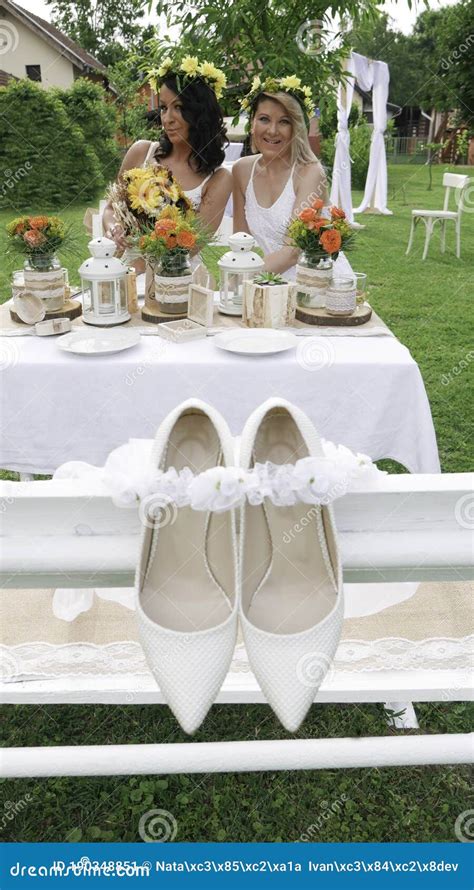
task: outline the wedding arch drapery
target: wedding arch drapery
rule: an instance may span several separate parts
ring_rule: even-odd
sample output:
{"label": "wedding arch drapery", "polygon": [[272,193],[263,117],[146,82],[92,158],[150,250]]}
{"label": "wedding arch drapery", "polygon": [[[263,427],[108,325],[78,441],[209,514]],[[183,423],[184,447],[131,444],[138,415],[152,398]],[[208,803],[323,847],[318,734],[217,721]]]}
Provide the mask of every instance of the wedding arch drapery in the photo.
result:
{"label": "wedding arch drapery", "polygon": [[[353,51],[346,62],[347,79],[339,84],[337,100],[338,116],[338,126],[331,192],[331,203],[342,206],[349,222],[354,223],[353,214],[362,212],[369,208],[385,215],[391,215],[391,211],[387,208],[387,171],[384,134],[387,122],[387,105],[389,81],[389,69],[385,62],[371,60]],[[352,209],[351,180],[350,138],[348,123],[355,83],[366,92],[372,90],[373,120],[373,127],[368,170],[363,199],[359,207]]]}

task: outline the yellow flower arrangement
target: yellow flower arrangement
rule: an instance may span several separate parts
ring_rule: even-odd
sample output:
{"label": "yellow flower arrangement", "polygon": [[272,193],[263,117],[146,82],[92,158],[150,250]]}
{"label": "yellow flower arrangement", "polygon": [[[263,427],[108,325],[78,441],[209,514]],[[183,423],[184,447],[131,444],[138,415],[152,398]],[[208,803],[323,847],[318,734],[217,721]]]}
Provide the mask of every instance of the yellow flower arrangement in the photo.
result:
{"label": "yellow flower arrangement", "polygon": [[166,168],[155,165],[151,165],[143,168],[133,168],[124,172],[117,182],[110,187],[108,194],[111,201],[115,217],[123,226],[127,235],[135,235],[145,227],[150,224],[163,212],[173,209],[177,212],[181,211],[185,212],[190,209],[190,204],[178,182]]}
{"label": "yellow flower arrangement", "polygon": [[301,79],[294,74],[278,78],[272,77],[263,78],[258,75],[254,76],[250,89],[246,96],[240,101],[240,106],[243,111],[248,111],[259,93],[269,93],[286,92],[293,96],[299,103],[307,120],[313,116],[314,110],[314,101],[311,88],[306,85],[302,85]]}
{"label": "yellow flower arrangement", "polygon": [[147,75],[147,79],[154,91],[158,93],[162,80],[171,73],[176,76],[178,83],[184,84],[197,78],[202,80],[214,91],[216,98],[220,99],[227,84],[226,76],[223,71],[207,60],[200,62],[199,57],[187,55],[180,59],[174,59],[169,56],[164,59],[158,67],[150,70]]}

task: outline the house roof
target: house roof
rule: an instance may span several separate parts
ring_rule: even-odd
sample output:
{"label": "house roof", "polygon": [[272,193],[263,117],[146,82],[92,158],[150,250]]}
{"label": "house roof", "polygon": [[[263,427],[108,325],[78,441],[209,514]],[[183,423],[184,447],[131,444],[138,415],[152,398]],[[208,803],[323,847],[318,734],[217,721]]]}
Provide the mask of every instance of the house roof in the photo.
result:
{"label": "house roof", "polygon": [[13,75],[6,72],[0,69],[0,86],[7,86],[8,82],[13,79],[14,80],[18,80],[18,78]]}
{"label": "house roof", "polygon": [[51,24],[30,11],[19,6],[11,0],[0,0],[0,8],[3,8],[49,42],[53,44],[57,50],[81,70],[90,69],[106,74],[106,67],[69,37]]}

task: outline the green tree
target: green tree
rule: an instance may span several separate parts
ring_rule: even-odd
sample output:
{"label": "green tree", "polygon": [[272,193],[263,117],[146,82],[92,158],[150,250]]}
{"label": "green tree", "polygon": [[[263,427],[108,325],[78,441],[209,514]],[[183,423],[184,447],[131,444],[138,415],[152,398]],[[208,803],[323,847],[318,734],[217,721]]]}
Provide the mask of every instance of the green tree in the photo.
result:
{"label": "green tree", "polygon": [[75,81],[72,87],[67,90],[58,90],[57,95],[65,107],[71,121],[80,127],[88,144],[94,151],[101,167],[103,176],[103,185],[115,177],[119,164],[120,153],[115,137],[117,126],[117,112],[115,106],[107,101],[105,90],[98,84],[86,79],[82,78]]}
{"label": "green tree", "polygon": [[458,109],[462,120],[471,126],[474,122],[474,0],[462,0],[458,4],[435,11],[425,11],[420,14],[415,24],[413,36],[415,50],[421,57],[425,71],[424,81],[420,92],[420,102],[442,111]]}
{"label": "green tree", "polygon": [[390,71],[389,100],[397,105],[404,106],[417,105],[421,103],[418,94],[426,79],[426,71],[423,58],[415,49],[415,43],[412,36],[408,36],[394,29],[387,13],[375,19],[368,19],[349,32],[348,39],[353,49],[364,56],[386,62]]}
{"label": "green tree", "polygon": [[128,50],[132,48],[141,37],[143,26],[140,21],[143,17],[148,0],[73,0],[46,0],[47,4],[52,7],[52,20],[55,25],[106,66],[113,64],[125,56]]}
{"label": "green tree", "polygon": [[0,189],[0,207],[8,207],[17,211],[34,209],[40,211],[65,207],[75,201],[88,201],[96,198],[103,179],[99,163],[93,148],[89,145],[79,126],[71,121],[62,102],[53,90],[46,90],[27,79],[20,79],[0,88],[0,117],[2,121],[2,137],[0,141],[0,169],[6,179]]}
{"label": "green tree", "polygon": [[[225,69],[231,89],[228,96],[243,92],[250,78],[263,67],[270,74],[296,73],[312,86],[319,105],[324,107],[340,76],[344,47],[332,48],[325,45],[319,54],[312,54],[315,42],[304,23],[318,20],[327,21],[328,13],[336,11],[342,16],[349,16],[356,23],[377,15],[377,0],[345,0],[329,3],[325,0],[299,0],[292,2],[285,0],[271,0],[259,4],[252,0],[197,0],[191,5],[185,0],[177,0],[172,5],[166,0],[158,0],[156,7],[158,14],[166,16],[168,22],[181,27],[181,44],[193,55],[207,56]],[[164,40],[156,43],[157,56],[165,54],[168,48]]]}

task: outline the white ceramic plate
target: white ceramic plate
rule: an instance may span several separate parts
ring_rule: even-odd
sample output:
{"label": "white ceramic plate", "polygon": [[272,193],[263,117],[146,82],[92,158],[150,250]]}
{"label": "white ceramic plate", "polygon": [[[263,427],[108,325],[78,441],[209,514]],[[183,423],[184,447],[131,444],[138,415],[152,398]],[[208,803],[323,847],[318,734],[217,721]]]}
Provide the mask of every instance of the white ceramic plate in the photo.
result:
{"label": "white ceramic plate", "polygon": [[140,343],[140,332],[133,330],[99,330],[82,330],[69,333],[61,337],[57,342],[61,350],[72,353],[90,356],[115,353],[132,347]]}
{"label": "white ceramic plate", "polygon": [[223,332],[215,336],[213,342],[220,348],[235,353],[245,355],[265,355],[278,353],[295,347],[298,342],[295,335],[291,332],[269,329],[250,329],[248,330],[235,330]]}

